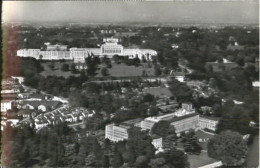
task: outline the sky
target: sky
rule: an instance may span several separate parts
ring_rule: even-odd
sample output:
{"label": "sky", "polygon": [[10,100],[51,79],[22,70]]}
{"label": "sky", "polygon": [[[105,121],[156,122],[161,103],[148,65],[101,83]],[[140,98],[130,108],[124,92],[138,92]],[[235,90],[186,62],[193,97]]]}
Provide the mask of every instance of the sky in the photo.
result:
{"label": "sky", "polygon": [[167,1],[160,2],[156,1],[96,1],[97,2],[91,1],[4,1],[2,6],[3,10],[2,17],[2,21],[7,22],[20,22],[43,23],[49,22],[60,23],[120,23],[145,22],[152,23],[231,23],[254,24],[258,24],[259,20],[259,4],[258,0],[248,0],[246,1],[232,1],[226,2],[222,1],[206,2],[182,2],[178,1],[173,2]]}

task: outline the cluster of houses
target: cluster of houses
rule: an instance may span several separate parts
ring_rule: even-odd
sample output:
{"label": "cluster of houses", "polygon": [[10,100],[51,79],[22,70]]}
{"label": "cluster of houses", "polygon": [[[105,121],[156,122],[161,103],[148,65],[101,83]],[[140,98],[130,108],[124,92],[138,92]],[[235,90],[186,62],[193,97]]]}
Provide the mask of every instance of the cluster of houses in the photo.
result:
{"label": "cluster of houses", "polygon": [[69,123],[73,123],[82,121],[86,118],[92,117],[95,113],[94,111],[91,111],[85,108],[79,107],[72,107],[68,105],[63,105],[61,107],[49,112],[45,113],[43,113],[35,117],[31,123],[32,124],[34,124],[36,129],[38,130],[49,125],[54,125],[60,123],[66,122]]}
{"label": "cluster of houses", "polygon": [[23,83],[23,78],[21,77],[7,77],[2,79],[1,80],[1,130],[3,130],[4,126],[5,126],[7,121],[9,121],[13,123],[17,123],[17,120],[15,119],[8,119],[7,116],[8,111],[12,109],[14,107],[15,101],[16,98],[18,93],[20,93],[22,89],[21,86],[22,81]]}

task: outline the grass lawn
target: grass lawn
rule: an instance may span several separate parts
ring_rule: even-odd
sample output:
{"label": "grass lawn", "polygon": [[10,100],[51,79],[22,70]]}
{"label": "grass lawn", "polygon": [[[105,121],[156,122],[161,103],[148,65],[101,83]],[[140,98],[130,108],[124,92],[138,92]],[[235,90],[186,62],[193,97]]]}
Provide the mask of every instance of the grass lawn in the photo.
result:
{"label": "grass lawn", "polygon": [[53,62],[54,64],[54,70],[53,70],[48,66],[52,64],[52,62],[45,62],[40,64],[44,67],[44,71],[40,73],[42,74],[41,75],[45,76],[45,77],[50,75],[51,76],[55,76],[62,77],[66,78],[70,76],[77,76],[80,74],[74,74],[69,71],[67,72],[62,71],[61,68],[64,63],[66,63],[70,65],[72,63],[70,62]]}
{"label": "grass lawn", "polygon": [[[137,67],[135,66],[130,66],[123,64],[124,63],[118,64],[112,63],[112,68],[108,68],[109,74],[109,76],[118,77],[126,77],[141,76],[143,75],[143,71],[145,71],[148,76],[153,76],[154,74],[154,68],[148,68],[147,66],[143,66],[141,65]],[[96,77],[102,77],[101,70],[104,65],[100,65],[100,70],[97,71],[98,75],[97,73]]]}
{"label": "grass lawn", "polygon": [[207,152],[201,152],[201,154],[199,155],[188,155],[188,160],[190,164],[190,168],[197,168],[201,166],[202,166],[216,162],[217,162],[217,160],[209,157],[208,156]]}
{"label": "grass lawn", "polygon": [[166,97],[171,97],[172,95],[168,88],[163,88],[160,87],[156,88],[148,88],[143,90],[145,94],[146,93],[149,93],[155,96],[161,97],[168,96]]}
{"label": "grass lawn", "polygon": [[[148,69],[147,64],[143,64],[137,67],[135,66],[128,66],[124,64],[123,63],[119,64],[112,63],[112,68],[108,68],[107,67],[109,76],[118,77],[128,77],[143,76],[143,72],[145,71],[146,75],[149,76],[153,76],[154,74],[154,68],[149,68]],[[80,74],[72,74],[70,71],[66,72],[62,71],[61,69],[62,65],[66,63],[70,65],[73,62],[43,62],[45,63],[41,63],[44,68],[44,70],[41,74],[44,76],[52,75],[59,76],[66,78],[72,75],[74,76],[78,76]],[[100,64],[96,72],[98,74],[94,77],[103,77],[101,73],[101,69],[105,66],[104,64]],[[54,69],[53,71],[50,67],[51,64],[54,64]]]}

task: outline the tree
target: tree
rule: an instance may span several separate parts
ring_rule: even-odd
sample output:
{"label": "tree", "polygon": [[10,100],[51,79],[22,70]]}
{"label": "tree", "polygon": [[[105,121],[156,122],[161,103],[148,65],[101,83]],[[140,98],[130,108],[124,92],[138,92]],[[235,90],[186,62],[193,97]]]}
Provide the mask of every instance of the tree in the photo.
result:
{"label": "tree", "polygon": [[182,102],[183,101],[189,101],[191,99],[193,91],[192,93],[192,91],[188,86],[183,83],[180,82],[176,80],[172,80],[172,81],[168,83],[170,87],[169,88],[169,89],[174,96],[176,97],[178,101]]}
{"label": "tree", "polygon": [[120,57],[117,55],[113,55],[113,61],[117,64],[121,63],[120,62]]}
{"label": "tree", "polygon": [[135,66],[139,66],[140,62],[141,62],[138,56],[136,55],[137,56],[133,59],[133,63]]}
{"label": "tree", "polygon": [[165,67],[163,71],[164,75],[167,75],[171,72],[170,71],[166,66],[166,69]]}
{"label": "tree", "polygon": [[244,141],[242,136],[238,133],[227,130],[227,131],[222,132],[218,135],[211,139],[210,140],[207,146],[208,150],[208,155],[211,157],[222,161],[225,166],[240,166],[245,162],[245,158],[247,154],[247,148],[246,141]]}
{"label": "tree", "polygon": [[153,145],[152,144],[152,140],[150,136],[146,134],[148,133],[144,131],[142,131],[137,127],[133,127],[129,129],[128,128],[128,133],[129,137],[126,144],[128,147],[133,148],[134,154],[134,156],[138,157],[139,156],[144,155],[150,158],[154,155],[155,150]]}
{"label": "tree", "polygon": [[81,93],[77,92],[71,92],[69,96],[69,104],[74,107],[86,107],[88,106],[88,102],[85,96],[84,97]]}
{"label": "tree", "polygon": [[198,139],[196,136],[194,131],[193,130],[183,135],[182,140],[183,143],[184,141],[184,146],[185,152],[191,153],[200,154],[202,148],[201,147],[199,144]]}
{"label": "tree", "polygon": [[61,70],[66,72],[69,71],[69,65],[65,63],[65,64],[62,65]]}
{"label": "tree", "polygon": [[102,68],[101,71],[102,76],[107,76],[108,74],[108,69],[106,68]]}
{"label": "tree", "polygon": [[[183,151],[177,150],[169,150],[171,151],[167,151],[163,153],[159,153],[159,154],[155,156],[158,158],[164,158],[166,162],[169,167],[178,168],[188,168],[189,166],[188,158],[187,155],[185,155]],[[162,163],[160,164],[164,164],[163,163],[163,160],[160,160]]]}
{"label": "tree", "polygon": [[149,165],[150,166],[152,167],[150,168],[157,168],[165,166],[163,167],[167,168],[169,167],[165,167],[166,165],[166,160],[163,158],[154,158],[156,159],[151,159]]}
{"label": "tree", "polygon": [[162,72],[161,71],[160,67],[156,66],[154,66],[154,75],[157,76],[161,75]]}
{"label": "tree", "polygon": [[114,157],[113,155],[111,163],[112,167],[113,167],[117,168],[121,166],[122,164],[123,166],[123,160],[121,154],[119,152],[115,152]]}
{"label": "tree", "polygon": [[91,82],[92,83],[87,83],[85,88],[88,93],[100,94],[98,93],[100,93],[100,89],[101,89],[100,85],[99,85],[95,83]]}
{"label": "tree", "polygon": [[146,157],[148,156],[140,155],[142,156],[138,156],[136,160],[135,165],[138,167],[147,167],[147,165],[149,161],[150,160]]}
{"label": "tree", "polygon": [[167,151],[174,150],[177,143],[177,138],[176,134],[172,134],[170,135],[165,136],[167,137],[163,137],[162,144],[164,150]]}
{"label": "tree", "polygon": [[71,64],[70,67],[70,71],[75,74],[76,73],[78,72],[76,68],[76,65],[75,64]]}
{"label": "tree", "polygon": [[143,102],[152,102],[154,99],[155,98],[152,94],[148,93],[144,95],[143,98]]}
{"label": "tree", "polygon": [[54,70],[55,68],[55,63],[54,62],[50,62],[52,63],[48,65],[51,70]]}
{"label": "tree", "polygon": [[175,130],[173,126],[171,126],[169,121],[165,120],[162,120],[154,124],[151,130],[151,133],[154,134],[155,134],[162,137],[166,137],[168,135],[175,134]]}

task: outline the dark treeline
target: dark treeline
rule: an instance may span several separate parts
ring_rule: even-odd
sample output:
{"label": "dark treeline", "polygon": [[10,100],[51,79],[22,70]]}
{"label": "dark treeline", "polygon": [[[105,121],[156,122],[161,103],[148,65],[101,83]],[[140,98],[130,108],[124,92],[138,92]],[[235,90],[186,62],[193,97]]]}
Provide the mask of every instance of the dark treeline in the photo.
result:
{"label": "dark treeline", "polygon": [[9,137],[7,133],[6,139],[11,138],[8,143],[12,143],[10,159],[8,166],[13,167],[30,167],[34,165],[52,167],[63,167],[70,166],[81,167],[85,166],[92,167],[150,167],[154,168],[160,165],[161,166],[184,168],[188,167],[188,163],[187,158],[182,151],[177,150],[174,148],[167,150],[167,152],[156,155],[154,154],[155,150],[151,138],[147,133],[140,130],[139,128],[133,127],[128,130],[129,138],[127,141],[122,141],[118,143],[112,143],[107,139],[101,142],[95,137],[91,136],[81,139],[74,138],[72,130],[64,123],[58,125],[42,129],[37,132],[31,127],[24,126],[19,128],[13,128],[8,125],[3,132],[9,131],[8,133],[13,132],[13,136]]}

